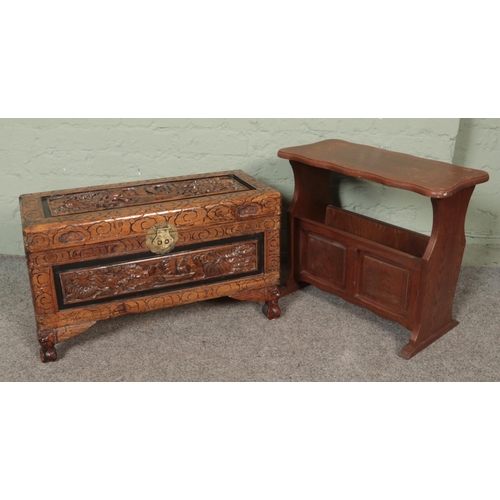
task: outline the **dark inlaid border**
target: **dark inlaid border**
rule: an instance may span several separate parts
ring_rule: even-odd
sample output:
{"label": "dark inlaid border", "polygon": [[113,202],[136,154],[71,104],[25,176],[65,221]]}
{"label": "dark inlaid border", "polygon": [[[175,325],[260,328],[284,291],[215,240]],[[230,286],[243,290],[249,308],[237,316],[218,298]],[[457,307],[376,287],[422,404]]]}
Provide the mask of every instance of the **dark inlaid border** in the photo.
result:
{"label": "dark inlaid border", "polygon": [[221,277],[198,280],[192,284],[185,284],[164,287],[159,289],[134,292],[127,294],[125,293],[113,298],[104,298],[86,302],[81,302],[74,304],[65,304],[64,302],[60,278],[60,273],[70,270],[83,270],[90,267],[102,266],[105,267],[113,264],[117,264],[121,263],[125,264],[147,259],[156,260],[159,256],[148,252],[140,253],[133,256],[120,256],[94,260],[83,263],[74,263],[53,267],[53,272],[58,306],[59,310],[63,310],[105,303],[115,302],[121,300],[161,294],[167,292],[188,289],[204,285],[208,285],[256,275],[263,274],[264,264],[264,232],[240,237],[221,239],[206,243],[201,243],[175,248],[169,255],[204,249],[253,240],[257,240],[257,270],[245,273],[233,274],[226,277]]}

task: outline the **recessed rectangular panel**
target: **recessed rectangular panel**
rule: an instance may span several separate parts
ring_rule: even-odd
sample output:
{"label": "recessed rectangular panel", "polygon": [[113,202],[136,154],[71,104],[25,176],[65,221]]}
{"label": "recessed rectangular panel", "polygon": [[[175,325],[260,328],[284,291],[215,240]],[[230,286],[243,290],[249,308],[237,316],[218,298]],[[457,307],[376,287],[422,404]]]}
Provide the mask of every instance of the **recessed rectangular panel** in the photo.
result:
{"label": "recessed rectangular panel", "polygon": [[375,256],[362,253],[360,265],[360,277],[358,283],[358,296],[380,304],[391,309],[395,307],[400,310],[406,310],[408,307],[408,297],[410,281],[410,271],[402,267],[395,263],[390,263]]}
{"label": "recessed rectangular panel", "polygon": [[54,268],[60,308],[74,307],[80,305],[116,299],[120,297],[159,293],[163,291],[193,286],[196,283],[221,282],[230,278],[254,275],[262,272],[263,265],[262,250],[263,235],[258,235],[252,239],[248,238],[226,244],[209,244],[201,248],[197,245],[188,250],[180,249],[164,256],[139,255],[132,259],[120,258],[116,262],[96,261],[79,265],[73,264]]}
{"label": "recessed rectangular panel", "polygon": [[307,247],[305,271],[314,276],[324,281],[343,289],[346,287],[346,261],[347,251],[345,246],[338,242],[309,232],[307,232]]}
{"label": "recessed rectangular panel", "polygon": [[164,181],[156,183],[139,184],[130,186],[126,185],[93,190],[71,194],[58,194],[45,198],[46,210],[50,216],[61,216],[101,210],[107,210],[145,204],[176,200],[248,190],[253,188],[232,175],[212,176],[201,178]]}

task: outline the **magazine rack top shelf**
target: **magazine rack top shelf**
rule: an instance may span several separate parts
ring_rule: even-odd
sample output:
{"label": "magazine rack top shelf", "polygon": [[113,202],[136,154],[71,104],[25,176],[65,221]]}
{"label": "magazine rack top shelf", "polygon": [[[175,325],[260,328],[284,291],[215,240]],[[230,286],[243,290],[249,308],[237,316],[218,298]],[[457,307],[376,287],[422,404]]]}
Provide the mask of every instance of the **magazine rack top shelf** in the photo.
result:
{"label": "magazine rack top shelf", "polygon": [[369,146],[359,145],[339,140],[327,140],[308,145],[286,148],[279,151],[278,156],[285,159],[297,161],[308,165],[333,171],[352,177],[373,181],[388,186],[415,192],[430,198],[445,198],[453,195],[462,189],[486,182],[489,178],[488,174],[484,171],[466,168],[443,162],[421,158],[406,154],[394,152]]}

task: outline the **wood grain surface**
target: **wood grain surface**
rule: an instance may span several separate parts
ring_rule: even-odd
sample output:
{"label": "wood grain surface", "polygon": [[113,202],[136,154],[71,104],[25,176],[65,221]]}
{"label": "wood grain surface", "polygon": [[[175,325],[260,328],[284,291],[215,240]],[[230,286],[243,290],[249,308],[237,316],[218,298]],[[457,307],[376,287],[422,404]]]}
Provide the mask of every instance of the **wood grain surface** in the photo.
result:
{"label": "wood grain surface", "polygon": [[355,178],[365,179],[389,186],[415,192],[431,198],[445,198],[451,196],[463,189],[488,181],[489,177],[488,173],[478,170],[466,168],[443,162],[421,158],[410,155],[364,145],[360,145],[340,140],[327,140],[311,144],[281,149],[278,153],[278,157],[333,171]]}
{"label": "wood grain surface", "polygon": [[[270,320],[279,317],[280,240],[281,194],[240,170],[138,182],[22,195],[20,201],[25,248],[42,362],[54,361],[58,358],[54,345],[83,332],[98,321],[130,313],[139,313],[226,296],[234,296],[237,300],[264,301],[264,312]],[[146,236],[151,227],[165,223],[173,225],[178,233],[178,241],[170,253],[160,256],[151,253],[147,245]]]}
{"label": "wood grain surface", "polygon": [[[307,284],[311,284],[327,292],[333,293],[354,304],[362,306],[383,317],[396,321],[411,331],[410,341],[400,351],[400,356],[408,360],[458,324],[452,317],[452,308],[465,245],[464,225],[468,204],[475,186],[489,179],[487,172],[463,168],[449,164],[338,140],[328,140],[312,144],[279,150],[279,156],[290,160],[295,179],[295,192],[288,211],[289,259],[287,276],[281,288],[281,295],[290,293]],[[332,187],[338,188],[338,182],[331,182],[330,175],[335,173],[377,182],[385,185],[419,193],[432,199],[433,215],[433,229],[430,237],[345,210],[340,207],[340,198]]]}

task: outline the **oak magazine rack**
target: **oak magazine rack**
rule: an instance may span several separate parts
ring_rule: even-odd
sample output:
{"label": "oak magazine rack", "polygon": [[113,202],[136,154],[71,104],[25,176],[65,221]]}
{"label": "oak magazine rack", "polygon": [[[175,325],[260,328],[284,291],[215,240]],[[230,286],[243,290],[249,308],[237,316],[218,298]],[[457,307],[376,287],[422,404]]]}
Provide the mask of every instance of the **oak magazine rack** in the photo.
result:
{"label": "oak magazine rack", "polygon": [[[399,356],[409,359],[456,326],[458,322],[452,318],[452,308],[465,245],[464,224],[468,205],[475,186],[488,180],[488,174],[480,170],[469,169],[446,163],[338,140],[328,140],[308,145],[281,149],[277,156],[290,160],[295,179],[295,191],[288,213],[289,260],[287,277],[282,287],[282,296],[308,284],[364,307],[381,316],[397,322],[411,331],[410,341],[400,350]],[[331,172],[418,193],[431,199],[433,210],[432,234],[428,236],[345,210],[340,205],[338,193],[332,192],[330,178]]]}

